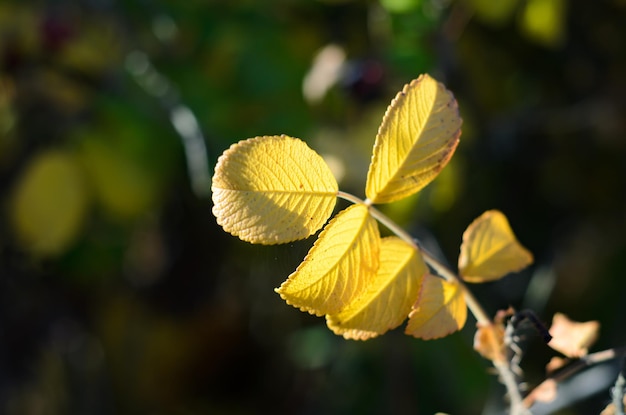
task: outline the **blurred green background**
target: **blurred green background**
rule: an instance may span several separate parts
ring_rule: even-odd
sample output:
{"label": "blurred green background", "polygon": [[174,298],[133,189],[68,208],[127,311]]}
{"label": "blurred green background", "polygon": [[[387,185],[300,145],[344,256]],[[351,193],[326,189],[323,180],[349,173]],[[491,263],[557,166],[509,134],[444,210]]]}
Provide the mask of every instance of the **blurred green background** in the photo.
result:
{"label": "blurred green background", "polygon": [[[384,210],[455,267],[463,229],[486,209],[498,208],[507,215],[520,241],[536,255],[532,268],[498,282],[471,287],[491,315],[503,307],[532,308],[547,324],[557,310],[578,321],[599,320],[603,326],[595,350],[626,344],[626,2],[622,0],[283,0],[261,1],[90,0],[0,1],[0,414],[431,414],[440,411],[456,414],[500,414],[503,392],[485,361],[472,351],[473,318],[461,333],[429,343],[403,335],[401,328],[369,342],[344,341],[327,330],[323,321],[290,308],[273,291],[302,260],[312,240],[272,247],[247,245],[220,230],[211,214],[210,175],[218,155],[235,141],[258,135],[287,134],[304,139],[331,163],[343,189],[362,197],[372,143],[386,106],[401,86],[425,71],[446,84],[458,99],[464,121],[463,134],[455,157],[437,180],[418,195]],[[564,401],[582,400],[559,414],[597,414],[607,402],[617,366],[606,365],[584,373],[563,389]],[[531,385],[539,382],[551,353],[531,330],[523,335],[527,352],[521,364]]]}

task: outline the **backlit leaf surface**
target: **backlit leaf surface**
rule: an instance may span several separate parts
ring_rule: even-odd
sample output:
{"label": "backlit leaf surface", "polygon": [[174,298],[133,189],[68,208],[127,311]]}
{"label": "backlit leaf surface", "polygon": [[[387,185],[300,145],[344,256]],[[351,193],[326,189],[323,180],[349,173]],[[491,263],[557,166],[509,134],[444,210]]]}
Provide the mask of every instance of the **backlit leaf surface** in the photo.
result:
{"label": "backlit leaf surface", "polygon": [[332,213],[335,205],[338,186],[336,181],[324,160],[301,140],[283,135],[258,137],[242,141],[233,145],[221,155],[216,166],[212,182],[213,211],[218,223],[228,232],[246,241],[254,243],[271,244],[283,243],[306,238],[320,229]]}
{"label": "backlit leaf surface", "polygon": [[327,317],[327,324],[332,331],[348,339],[366,340],[381,334],[400,325],[406,319],[417,296],[420,288],[422,277],[427,273],[427,268],[419,252],[413,247],[397,237],[388,237],[381,240],[380,255],[380,266],[375,277],[362,295],[337,314]]}
{"label": "backlit leaf surface", "polygon": [[405,333],[426,340],[444,337],[464,327],[467,315],[467,308],[463,294],[458,284],[446,281],[441,278],[428,274],[424,277],[418,300],[409,315],[409,319]]}
{"label": "backlit leaf surface", "polygon": [[378,270],[380,251],[380,237],[377,223],[370,215],[367,207],[361,203],[349,207],[335,216],[320,234],[318,239],[296,271],[276,290],[287,303],[318,316],[337,313],[363,293],[370,285]]}
{"label": "backlit leaf surface", "polygon": [[464,232],[458,266],[460,274],[465,281],[472,282],[482,282],[496,280],[512,272],[517,272],[532,263],[533,259],[532,254],[518,242],[504,214],[496,210],[491,210],[486,212],[474,221]]}
{"label": "backlit leaf surface", "polygon": [[450,159],[459,142],[461,121],[458,111],[457,103],[452,94],[442,85],[428,75],[423,75],[404,87],[391,103],[384,117],[376,138],[366,184],[366,196],[374,203],[389,203],[403,198],[419,191],[434,179]]}

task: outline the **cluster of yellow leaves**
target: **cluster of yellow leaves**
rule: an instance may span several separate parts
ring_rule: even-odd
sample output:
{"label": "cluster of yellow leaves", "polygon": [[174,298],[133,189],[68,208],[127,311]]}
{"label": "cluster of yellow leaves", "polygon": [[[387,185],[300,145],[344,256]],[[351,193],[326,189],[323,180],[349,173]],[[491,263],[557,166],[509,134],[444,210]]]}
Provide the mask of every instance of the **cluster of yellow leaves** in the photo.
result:
{"label": "cluster of yellow leaves", "polygon": [[[367,199],[340,212],[324,226],[333,211],[338,193],[338,184],[323,159],[301,140],[283,135],[257,137],[234,144],[219,157],[212,183],[213,212],[219,224],[228,232],[248,242],[266,244],[284,243],[305,238],[325,227],[301,264],[276,291],[288,304],[315,315],[326,316],[327,325],[335,333],[349,339],[370,339],[398,326],[408,317],[406,333],[424,339],[443,337],[463,327],[467,314],[463,288],[458,280],[448,281],[431,274],[415,242],[397,237],[381,238],[372,205],[397,201],[417,192],[433,180],[449,161],[459,142],[461,122],[456,101],[445,87],[427,75],[423,75],[403,88],[389,106],[377,134],[365,190]],[[468,281],[477,282],[497,279],[528,264],[533,258],[516,240],[503,214],[491,210],[469,227],[464,238],[459,264],[462,276]]]}

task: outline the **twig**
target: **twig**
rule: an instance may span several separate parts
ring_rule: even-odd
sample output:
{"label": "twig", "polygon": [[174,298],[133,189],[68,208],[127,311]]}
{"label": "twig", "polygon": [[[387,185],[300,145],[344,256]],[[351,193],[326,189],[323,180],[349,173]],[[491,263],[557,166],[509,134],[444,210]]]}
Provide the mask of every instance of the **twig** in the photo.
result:
{"label": "twig", "polygon": [[615,415],[624,415],[624,395],[626,387],[626,359],[622,358],[622,363],[620,372],[618,376],[614,387],[612,391],[612,402],[615,408]]}

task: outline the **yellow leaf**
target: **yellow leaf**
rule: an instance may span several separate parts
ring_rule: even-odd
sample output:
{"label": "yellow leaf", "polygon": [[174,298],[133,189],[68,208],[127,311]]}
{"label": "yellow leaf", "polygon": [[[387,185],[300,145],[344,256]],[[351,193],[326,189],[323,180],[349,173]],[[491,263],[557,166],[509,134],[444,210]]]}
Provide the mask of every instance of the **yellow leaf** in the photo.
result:
{"label": "yellow leaf", "polygon": [[486,212],[469,225],[464,234],[458,264],[460,274],[465,281],[472,282],[481,282],[497,280],[509,273],[519,271],[533,262],[532,254],[517,241],[504,214],[496,210],[491,210]]}
{"label": "yellow leaf", "polygon": [[320,156],[299,139],[282,135],[258,137],[242,141],[233,145],[221,155],[216,166],[212,182],[213,213],[224,230],[248,242],[266,244],[278,244],[306,238],[320,229],[332,213],[336,200],[338,185],[329,168]]}
{"label": "yellow leaf", "polygon": [[446,281],[430,274],[426,274],[423,281],[418,300],[411,311],[405,333],[426,340],[444,337],[464,327],[467,315],[467,309],[463,293],[458,284]]}
{"label": "yellow leaf", "polygon": [[442,85],[428,75],[423,75],[404,87],[391,103],[384,117],[377,135],[367,179],[366,190],[367,198],[374,203],[387,203],[399,200],[419,191],[434,179],[450,159],[459,142],[461,121],[458,111],[457,103],[452,94]]}
{"label": "yellow leaf", "polygon": [[379,335],[400,325],[406,318],[418,294],[422,278],[427,273],[427,268],[419,252],[409,244],[396,237],[389,237],[381,240],[380,253],[380,265],[378,272],[365,292],[337,314],[327,316],[328,327],[337,334],[347,339],[365,340]]}
{"label": "yellow leaf", "polygon": [[287,303],[315,315],[334,314],[343,309],[365,291],[375,276],[379,266],[380,238],[377,222],[370,216],[367,206],[360,204],[349,206],[334,217],[320,234],[318,239],[296,271],[276,290]]}
{"label": "yellow leaf", "polygon": [[17,182],[11,203],[11,219],[16,235],[23,246],[34,254],[44,256],[61,254],[74,241],[83,223],[88,201],[87,194],[83,180],[83,173],[72,155],[59,151],[49,151],[33,158]]}

